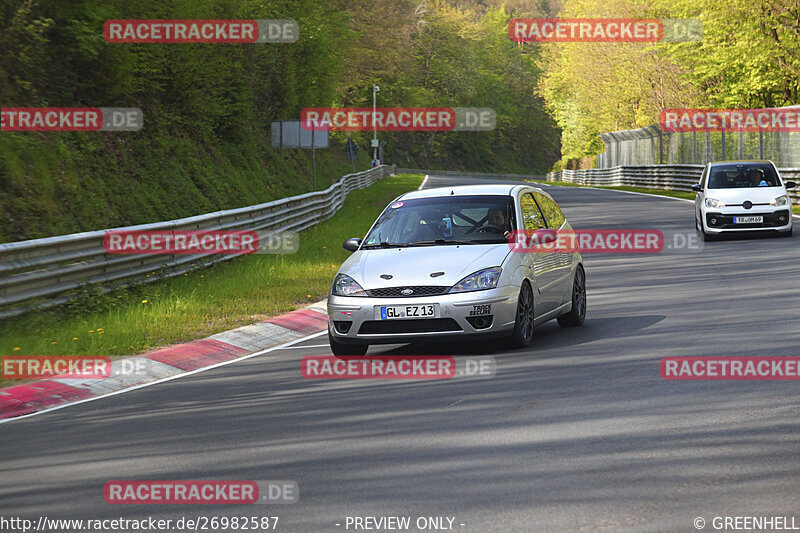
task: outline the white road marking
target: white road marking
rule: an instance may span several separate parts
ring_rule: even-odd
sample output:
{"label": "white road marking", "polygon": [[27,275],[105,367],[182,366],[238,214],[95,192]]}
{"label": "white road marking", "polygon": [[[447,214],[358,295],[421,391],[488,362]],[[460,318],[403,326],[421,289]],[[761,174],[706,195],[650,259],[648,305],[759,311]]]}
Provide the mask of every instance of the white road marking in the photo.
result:
{"label": "white road marking", "polygon": [[418,188],[418,190],[422,190],[424,187],[429,177],[430,176],[426,174],[421,184]]}
{"label": "white road marking", "polygon": [[321,344],[319,345],[314,345],[292,346],[288,346],[277,348],[280,349],[284,349],[282,350],[289,349],[310,348],[322,348],[320,347],[329,348],[329,344]]}

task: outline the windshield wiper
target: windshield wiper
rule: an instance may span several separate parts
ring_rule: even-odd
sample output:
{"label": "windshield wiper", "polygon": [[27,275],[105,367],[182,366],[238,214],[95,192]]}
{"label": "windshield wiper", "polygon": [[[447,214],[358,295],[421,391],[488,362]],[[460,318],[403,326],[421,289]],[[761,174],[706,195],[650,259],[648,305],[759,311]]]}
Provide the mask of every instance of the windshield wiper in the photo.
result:
{"label": "windshield wiper", "polygon": [[472,241],[454,240],[436,239],[435,240],[421,241],[416,241],[408,243],[409,246],[415,246],[438,245],[470,245],[476,243]]}
{"label": "windshield wiper", "polygon": [[381,241],[383,242],[373,244],[369,244],[362,247],[362,249],[384,248],[388,248],[407,247],[409,244],[401,243],[392,243],[385,241]]}

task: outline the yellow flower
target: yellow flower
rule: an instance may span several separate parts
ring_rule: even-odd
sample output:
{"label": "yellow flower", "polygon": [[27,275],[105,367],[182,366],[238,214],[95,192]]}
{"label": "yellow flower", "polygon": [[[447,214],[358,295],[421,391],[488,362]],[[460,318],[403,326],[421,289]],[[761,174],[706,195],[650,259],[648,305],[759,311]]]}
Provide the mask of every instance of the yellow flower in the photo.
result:
{"label": "yellow flower", "polygon": [[313,296],[311,294],[307,294],[307,297],[310,298]]}
{"label": "yellow flower", "polygon": [[140,302],[142,303],[148,303],[148,300],[145,299]]}
{"label": "yellow flower", "polygon": [[97,328],[98,333],[99,332],[103,331],[103,328]]}
{"label": "yellow flower", "polygon": [[74,341],[78,340],[78,337],[73,337],[72,341],[73,340]]}
{"label": "yellow flower", "polygon": [[19,351],[20,349],[20,347],[15,347],[14,346],[13,351]]}
{"label": "yellow flower", "polygon": [[58,342],[56,341],[52,341],[51,344],[52,345],[58,344]]}
{"label": "yellow flower", "polygon": [[89,333],[94,333],[95,330],[89,330]]}

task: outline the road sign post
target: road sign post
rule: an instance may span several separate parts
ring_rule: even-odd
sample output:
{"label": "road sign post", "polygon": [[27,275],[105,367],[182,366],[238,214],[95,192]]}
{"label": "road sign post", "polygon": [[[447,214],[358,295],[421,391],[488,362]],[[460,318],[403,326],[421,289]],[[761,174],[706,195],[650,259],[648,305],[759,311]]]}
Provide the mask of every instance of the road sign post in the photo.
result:
{"label": "road sign post", "polygon": [[348,140],[345,146],[345,154],[347,159],[351,162],[352,166],[353,172],[355,172],[355,161],[357,158],[358,153],[358,149],[356,145],[353,141],[352,138],[348,138]]}

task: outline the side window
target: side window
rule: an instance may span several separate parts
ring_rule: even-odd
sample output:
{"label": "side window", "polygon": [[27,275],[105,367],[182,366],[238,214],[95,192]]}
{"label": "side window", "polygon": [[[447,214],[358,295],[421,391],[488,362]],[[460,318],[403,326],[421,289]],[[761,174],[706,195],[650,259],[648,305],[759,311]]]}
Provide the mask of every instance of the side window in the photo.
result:
{"label": "side window", "polygon": [[701,187],[705,188],[706,179],[708,175],[709,167],[707,164],[703,172],[700,182]]}
{"label": "side window", "polygon": [[522,216],[525,230],[535,230],[546,228],[543,217],[531,193],[526,193],[521,197],[520,201]]}
{"label": "side window", "polygon": [[542,193],[533,192],[535,199],[544,215],[548,228],[555,229],[559,229],[565,223],[565,218],[562,212],[556,202]]}

